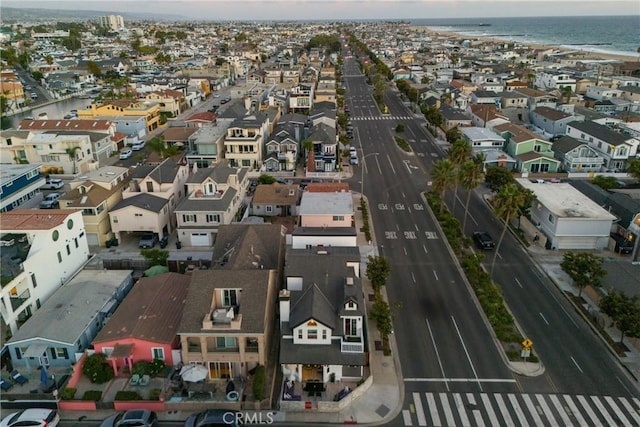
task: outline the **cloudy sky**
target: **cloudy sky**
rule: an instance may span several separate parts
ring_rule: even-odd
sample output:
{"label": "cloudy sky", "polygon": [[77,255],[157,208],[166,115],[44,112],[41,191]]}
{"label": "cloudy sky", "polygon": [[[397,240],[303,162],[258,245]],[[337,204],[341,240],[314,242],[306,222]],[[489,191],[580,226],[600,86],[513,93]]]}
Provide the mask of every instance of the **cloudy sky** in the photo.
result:
{"label": "cloudy sky", "polygon": [[161,14],[174,15],[178,19],[186,18],[197,20],[288,20],[311,19],[396,19],[487,17],[534,16],[628,15],[640,15],[640,0],[539,0],[535,1],[507,0],[498,1],[488,0],[253,0],[191,0],[187,1],[173,0],[156,0],[152,2],[144,0],[79,1],[39,0],[2,0],[3,6],[16,7],[30,7],[81,10],[90,10],[143,13],[150,11]]}

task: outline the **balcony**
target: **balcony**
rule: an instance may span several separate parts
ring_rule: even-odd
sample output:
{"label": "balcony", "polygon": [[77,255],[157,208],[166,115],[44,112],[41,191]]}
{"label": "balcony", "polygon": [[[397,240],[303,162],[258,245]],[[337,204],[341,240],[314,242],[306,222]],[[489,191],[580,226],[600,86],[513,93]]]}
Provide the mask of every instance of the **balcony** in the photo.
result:
{"label": "balcony", "polygon": [[604,158],[599,156],[587,157],[576,157],[566,156],[567,160],[574,164],[576,163],[597,164],[601,165],[604,164]]}
{"label": "balcony", "polygon": [[361,337],[353,336],[342,337],[344,338],[341,341],[341,352],[346,353],[364,353],[364,342]]}
{"label": "balcony", "polygon": [[30,293],[28,289],[24,290],[20,295],[16,296],[11,296],[10,299],[11,306],[13,311],[16,312],[24,303],[30,299]]}

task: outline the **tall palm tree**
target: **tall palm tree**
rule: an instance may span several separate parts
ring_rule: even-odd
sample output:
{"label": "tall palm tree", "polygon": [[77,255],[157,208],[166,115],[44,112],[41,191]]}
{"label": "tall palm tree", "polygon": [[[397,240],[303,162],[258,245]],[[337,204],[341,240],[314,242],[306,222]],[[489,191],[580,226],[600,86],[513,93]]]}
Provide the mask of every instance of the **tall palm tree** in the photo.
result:
{"label": "tall palm tree", "polygon": [[463,139],[457,139],[452,145],[448,151],[448,158],[453,164],[455,168],[454,197],[452,208],[452,213],[454,213],[457,200],[457,194],[460,183],[461,185],[462,178],[463,166],[469,158],[472,152],[471,146]]}
{"label": "tall palm tree", "polygon": [[563,99],[564,99],[567,104],[570,100],[573,93],[573,92],[570,86],[563,86],[561,90]]}
{"label": "tall palm tree", "polygon": [[493,205],[496,215],[504,221],[504,226],[494,253],[491,269],[491,277],[493,277],[493,272],[498,253],[505,234],[508,227],[510,218],[514,215],[518,213],[526,201],[526,194],[522,189],[511,182],[503,187],[494,198]]}
{"label": "tall palm tree", "polygon": [[484,178],[483,166],[484,160],[484,155],[480,152],[474,159],[468,160],[465,163],[462,170],[461,185],[467,192],[467,196],[465,206],[465,215],[464,215],[462,228],[464,234],[466,227],[466,222],[468,215],[468,206],[470,201],[472,190],[477,187]]}
{"label": "tall palm tree", "polygon": [[77,150],[81,150],[81,147],[77,146],[72,146],[74,147],[69,147],[65,149],[66,154],[70,157],[69,158],[73,163],[73,167],[72,174],[76,174],[77,173],[76,162],[77,158],[76,153]]}
{"label": "tall palm tree", "polygon": [[433,188],[441,193],[440,215],[443,213],[445,202],[445,191],[455,183],[456,176],[456,170],[454,164],[448,159],[439,159],[436,163],[431,175]]}

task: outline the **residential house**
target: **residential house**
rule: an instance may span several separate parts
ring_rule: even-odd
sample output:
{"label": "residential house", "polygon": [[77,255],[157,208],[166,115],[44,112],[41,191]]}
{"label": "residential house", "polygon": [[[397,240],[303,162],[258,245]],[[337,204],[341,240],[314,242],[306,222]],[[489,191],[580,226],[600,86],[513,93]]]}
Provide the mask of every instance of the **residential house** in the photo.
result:
{"label": "residential house", "polygon": [[517,90],[507,91],[500,93],[500,106],[502,109],[513,108],[527,108],[528,98]]}
{"label": "residential house", "polygon": [[609,170],[617,170],[621,171],[626,170],[629,160],[635,157],[638,152],[638,145],[640,145],[640,139],[635,137],[616,132],[608,127],[591,121],[574,121],[567,124],[566,131],[567,135],[584,142],[601,154],[604,159],[603,167]]}
{"label": "residential house", "polygon": [[514,91],[526,97],[529,110],[534,110],[539,107],[544,106],[552,108],[555,108],[557,103],[557,97],[549,93],[540,90],[529,88],[521,88]]}
{"label": "residential house", "polygon": [[505,147],[505,138],[491,130],[483,127],[466,127],[461,129],[462,137],[471,147],[474,153],[490,151],[502,151]]}
{"label": "residential house", "polygon": [[127,367],[129,372],[133,371],[133,365],[139,361],[151,362],[155,359],[162,360],[167,366],[176,366],[180,360],[179,339],[177,333],[191,279],[190,276],[177,273],[165,273],[158,275],[139,279],[115,312],[91,342],[96,353],[104,353],[117,376],[121,369]]}
{"label": "residential house", "polygon": [[301,133],[301,125],[288,122],[276,126],[272,135],[265,145],[266,149],[266,154],[264,162],[264,169],[269,172],[278,171],[294,171],[295,169],[298,156]]}
{"label": "residential house", "polygon": [[[90,246],[105,246],[106,242],[113,237],[110,220],[109,213],[122,199],[122,191],[128,183],[128,168],[109,166],[100,169],[100,173],[94,172],[81,178],[85,179],[72,182],[70,191],[64,194],[59,201],[60,209],[82,210],[87,240]],[[102,173],[107,177],[114,177],[114,180],[100,180]],[[90,175],[97,177],[96,181],[91,180]]]}
{"label": "residential house", "polygon": [[566,125],[571,122],[579,119],[579,117],[557,109],[546,107],[539,107],[534,110],[530,111],[530,117],[531,123],[539,128],[543,130],[543,135],[547,138],[551,138],[563,135],[566,133]]}
{"label": "residential house", "polygon": [[[200,128],[206,125],[215,124],[217,116],[217,114],[210,111],[203,111],[191,115],[186,119],[184,120],[187,127],[192,128]],[[174,128],[168,128],[167,130],[176,129]]]}
{"label": "residential house", "polygon": [[573,93],[576,89],[576,80],[570,74],[558,71],[553,71],[539,71],[535,73],[534,86],[539,89],[544,90],[557,89],[561,90],[564,88],[570,88]]}
{"label": "residential house", "polygon": [[[41,367],[70,367],[77,362],[84,352],[131,288],[133,283],[131,270],[108,270],[83,270],[63,286],[59,287],[52,295],[12,337],[6,344],[13,368],[25,368],[31,370]],[[135,312],[136,317],[141,313]]]}
{"label": "residential house", "polygon": [[188,138],[188,144],[185,149],[187,162],[192,167],[195,163],[199,167],[205,168],[214,165],[224,158],[224,143],[228,128],[234,119],[217,119],[216,124],[207,125],[203,126]]}
{"label": "residential house", "polygon": [[225,153],[225,157],[233,167],[247,167],[253,169],[261,169],[264,159],[264,142],[268,135],[269,124],[266,116],[259,112],[254,114],[238,118],[231,123],[227,129],[224,141]]}
{"label": "residential house", "polygon": [[578,249],[582,250],[595,249],[602,249],[607,247],[612,224],[616,217],[567,183],[544,183],[540,184],[530,180],[521,178],[516,180],[523,188],[531,190],[536,197],[530,209],[531,220],[547,238],[547,246],[552,249]]}
{"label": "residential house", "polygon": [[289,90],[289,101],[288,110],[296,112],[308,112],[312,110],[314,99],[314,85],[312,84],[300,82]]}
{"label": "residential house", "polygon": [[561,162],[554,158],[551,149],[552,143],[543,139],[533,132],[521,126],[509,123],[495,126],[495,131],[505,138],[506,144],[506,152],[511,156],[517,159],[518,163],[516,169],[521,172],[538,173],[556,173]]}
{"label": "residential house", "polygon": [[301,197],[299,185],[283,185],[275,183],[270,185],[264,184],[258,185],[252,199],[250,207],[250,214],[258,216],[293,216],[297,215],[297,207]]}
{"label": "residential house", "polygon": [[174,209],[185,196],[184,189],[188,176],[188,165],[177,164],[169,157],[157,166],[149,165],[140,166],[134,169],[128,188],[123,191],[123,198],[109,213],[112,231],[120,241],[122,232],[152,232],[162,236],[168,236],[176,227]]}
{"label": "residential house", "polygon": [[193,271],[190,276],[191,280],[178,330],[181,346],[181,359],[184,364],[196,363],[206,366],[208,371],[207,380],[237,380],[241,377],[245,377],[259,365],[268,366],[269,347],[273,334],[273,325],[276,295],[279,287],[277,270],[253,268],[254,269],[230,270],[218,269]]}
{"label": "residential house", "polygon": [[298,212],[299,216],[298,226],[294,230],[292,234],[292,247],[297,248],[303,248],[309,246],[339,246],[356,247],[356,235],[353,199],[350,191],[319,192],[305,191],[302,195]]}
{"label": "residential house", "polygon": [[311,154],[307,160],[307,172],[336,172],[338,167],[337,162],[337,137],[335,128],[322,123],[311,128],[306,138],[312,145]]}
{"label": "residential house", "polygon": [[594,85],[586,88],[585,97],[600,101],[607,100],[618,99],[623,98],[623,90],[607,87]]}
{"label": "residential house", "polygon": [[506,81],[504,91],[506,92],[510,92],[529,87],[528,86],[527,83],[519,80]]}
{"label": "residential house", "polygon": [[511,122],[508,117],[499,113],[498,113],[496,105],[492,104],[472,104],[468,106],[467,111],[471,118],[473,125],[478,127],[491,129],[498,125]]}
{"label": "residential house", "polygon": [[175,146],[179,147],[184,147],[188,146],[190,137],[198,131],[199,127],[170,127],[163,132],[162,138],[167,146],[177,145]]}
{"label": "residential house", "polygon": [[146,131],[150,132],[156,129],[160,123],[160,104],[156,102],[145,101],[143,102],[131,99],[114,99],[110,100],[104,100],[100,103],[93,103],[85,109],[78,109],[78,119],[93,119],[108,116],[112,116],[129,119],[141,118],[144,119]]}
{"label": "residential house", "polygon": [[619,88],[621,92],[621,97],[629,101],[636,102],[640,103],[640,86],[634,86],[630,85],[628,86],[623,86],[619,87]]}
{"label": "residential house", "polygon": [[0,92],[6,100],[7,106],[6,105],[7,111],[16,111],[25,106],[25,102],[26,100],[25,96],[24,87],[20,81],[16,78],[15,80],[12,79],[0,78]]}
{"label": "residential house", "polygon": [[[357,247],[341,248],[336,247],[314,248],[288,249],[285,273],[285,289],[279,292],[280,329],[281,333],[279,360],[283,376],[301,395],[308,382],[330,383],[341,382],[340,389],[349,381],[357,382],[365,376],[364,367],[367,362],[367,327],[363,292],[360,275],[360,255]],[[325,400],[333,400],[333,394],[330,394]]]}
{"label": "residential house", "polygon": [[81,269],[89,257],[89,250],[81,212],[54,209],[50,210],[27,210],[18,209],[0,214],[0,231],[3,248],[0,254],[3,269],[2,274],[8,281],[3,281],[1,293],[2,303],[0,310],[4,322],[14,334],[23,323],[61,286]]}
{"label": "residential house", "polygon": [[26,202],[35,198],[40,194],[39,189],[45,182],[44,176],[39,173],[40,165],[22,164],[3,164],[0,170],[0,212],[6,212],[18,208]]}
{"label": "residential house", "polygon": [[144,99],[149,102],[159,104],[159,112],[167,113],[171,117],[176,117],[189,107],[185,95],[182,91],[169,89],[154,91],[146,95]]}
{"label": "residential house", "polygon": [[601,171],[604,163],[604,159],[602,155],[586,143],[569,136],[563,136],[553,143],[552,149],[556,158],[560,160],[562,170],[566,172],[580,172],[584,173],[597,172]]}
{"label": "residential house", "polygon": [[243,205],[243,198],[247,191],[249,183],[248,178],[248,168],[237,168],[219,164],[214,167],[199,169],[190,175],[185,184],[187,196],[175,209],[179,240],[186,246],[210,246],[214,243],[216,234],[219,227],[224,224],[229,224],[236,219]]}
{"label": "residential house", "polygon": [[474,104],[485,104],[496,105],[499,103],[500,97],[497,93],[493,91],[481,90],[477,90],[471,93],[471,102]]}
{"label": "residential house", "polygon": [[472,126],[472,122],[471,118],[462,111],[455,109],[450,106],[446,104],[442,104],[440,108],[440,112],[443,118],[444,122],[444,127],[448,130],[455,127],[459,127]]}

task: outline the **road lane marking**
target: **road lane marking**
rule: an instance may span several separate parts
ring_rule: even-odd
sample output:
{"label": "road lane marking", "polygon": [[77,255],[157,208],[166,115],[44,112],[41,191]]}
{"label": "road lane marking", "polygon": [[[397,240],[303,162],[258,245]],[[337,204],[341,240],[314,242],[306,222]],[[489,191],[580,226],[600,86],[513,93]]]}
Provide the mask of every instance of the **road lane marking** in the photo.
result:
{"label": "road lane marking", "polygon": [[503,399],[502,395],[498,394],[495,394],[494,396],[497,403],[497,406],[507,426],[512,427],[516,426],[515,425],[511,416],[507,409],[507,407]]}
{"label": "road lane marking", "polygon": [[516,380],[509,378],[501,379],[495,378],[497,379],[485,378],[486,379],[478,378],[415,378],[417,377],[411,378],[404,378],[403,381],[408,382],[471,382],[478,382],[478,381],[486,383],[516,383]]}
{"label": "road lane marking", "polygon": [[571,359],[576,366],[579,370],[581,373],[585,373],[583,371],[574,358],[571,355]]}
{"label": "road lane marking", "polygon": [[634,419],[637,425],[640,425],[640,415],[638,415],[638,413],[628,401],[625,397],[620,397],[617,399],[619,399],[621,403],[625,408],[630,416]]}
{"label": "road lane marking", "polygon": [[583,426],[587,425],[587,424],[586,420],[582,417],[582,415],[573,401],[569,395],[563,395],[564,398],[566,402],[569,407],[571,412],[576,419],[578,423],[579,426]]}
{"label": "road lane marking", "polygon": [[415,226],[416,231],[419,231],[418,225],[416,223]]}
{"label": "road lane marking", "polygon": [[424,244],[422,245],[424,246],[422,246],[425,253],[426,254],[428,254],[428,251]]}
{"label": "road lane marking", "polygon": [[522,284],[520,282],[517,278],[514,278],[516,283],[520,286],[519,287],[523,288]]}
{"label": "road lane marking", "polygon": [[408,254],[406,248],[406,247],[403,248],[405,255],[406,257]]}
{"label": "road lane marking", "polygon": [[545,415],[550,422],[550,425],[554,426],[559,425],[555,419],[555,418],[550,408],[544,399],[545,398],[541,395],[539,394],[535,394],[536,398]]}
{"label": "road lane marking", "polygon": [[572,323],[579,329],[578,325],[560,303],[558,299],[555,296],[545,284],[541,282],[542,286],[552,297]]}
{"label": "road lane marking", "polygon": [[618,426],[611,417],[606,409],[602,404],[597,396],[590,396],[591,399],[594,403],[607,423],[612,427],[614,427]]}
{"label": "road lane marking", "polygon": [[457,410],[458,414],[461,420],[462,424],[463,427],[468,427],[472,426],[467,415],[466,410],[466,409],[462,400],[460,393],[454,393],[453,398],[454,396],[454,400]]}
{"label": "road lane marking", "polygon": [[580,394],[577,398],[583,408],[593,423],[594,426],[598,427],[602,427],[602,424],[593,411],[587,401],[585,397],[581,395]]}
{"label": "road lane marking", "polygon": [[484,405],[490,420],[490,425],[495,426],[499,425],[500,424],[495,413],[491,404],[491,402],[487,394],[483,392],[480,396],[482,401],[483,401]]}
{"label": "road lane marking", "polygon": [[404,424],[406,426],[413,426],[411,416],[409,410],[403,410],[402,413]]}
{"label": "road lane marking", "polygon": [[378,156],[374,156],[380,176],[382,173],[381,168],[378,158]]}
{"label": "road lane marking", "polygon": [[429,412],[431,416],[432,421],[432,425],[436,427],[440,427],[442,426],[439,415],[437,407],[433,393],[426,393],[427,405],[428,408],[430,409]]}
{"label": "road lane marking", "polygon": [[604,399],[614,411],[616,415],[619,420],[623,421],[623,425],[632,425],[628,420],[624,414],[615,402],[613,398],[609,396],[605,396]]}
{"label": "road lane marking", "polygon": [[413,272],[411,272],[412,279],[415,284],[416,282],[416,280]]}
{"label": "road lane marking", "polygon": [[446,393],[439,393],[440,400],[442,405],[446,421],[446,426],[451,426],[455,425],[455,421],[453,415],[453,413],[450,406],[447,395]]}
{"label": "road lane marking", "polygon": [[[541,312],[539,313],[542,318],[547,325],[549,325],[549,323],[546,319]],[[406,251],[405,249],[405,253],[406,255]]]}
{"label": "road lane marking", "polygon": [[[435,341],[435,339],[432,333],[428,319],[425,318],[425,319],[429,333],[436,355],[441,372],[443,378],[447,378],[446,377],[444,370]],[[449,382],[445,382],[446,387],[448,392],[449,391],[450,391],[448,383]]]}
{"label": "road lane marking", "polygon": [[387,153],[387,157],[392,171],[395,176],[396,172],[393,166],[393,164],[388,154]]}
{"label": "road lane marking", "polygon": [[[478,379],[478,376],[465,344],[459,329],[456,321],[455,320],[454,316],[451,316],[451,318],[459,338],[461,342],[467,358],[470,365],[475,378]],[[478,385],[480,390],[483,391],[482,385],[478,380]]]}
{"label": "road lane marking", "polygon": [[439,279],[437,274],[435,270],[433,270],[433,274],[434,274],[436,280],[438,281]]}
{"label": "road lane marking", "polygon": [[544,425],[531,399],[528,395],[523,395],[522,398],[525,402],[526,406],[534,420],[534,425],[536,426],[540,426]]}
{"label": "road lane marking", "polygon": [[549,397],[552,403],[556,410],[559,414],[563,421],[565,425],[569,427],[573,427],[573,425],[570,420],[564,408],[563,408],[559,399],[556,395],[550,395]]}
{"label": "road lane marking", "polygon": [[415,408],[416,406],[416,413],[418,421],[418,425],[421,426],[427,426],[427,424],[421,401],[420,394],[416,392],[414,392],[413,394],[412,392]]}
{"label": "road lane marking", "polygon": [[517,399],[514,394],[508,394],[508,397],[520,423],[522,424],[522,427],[529,427],[529,425],[527,421],[523,411]]}

